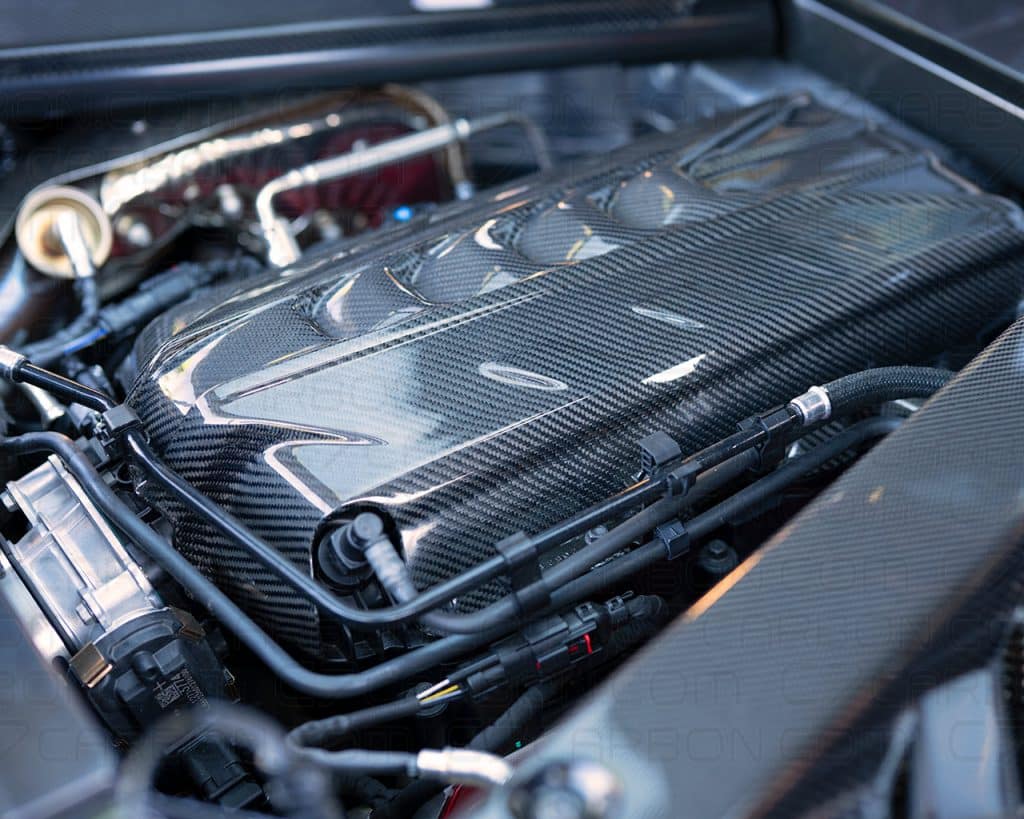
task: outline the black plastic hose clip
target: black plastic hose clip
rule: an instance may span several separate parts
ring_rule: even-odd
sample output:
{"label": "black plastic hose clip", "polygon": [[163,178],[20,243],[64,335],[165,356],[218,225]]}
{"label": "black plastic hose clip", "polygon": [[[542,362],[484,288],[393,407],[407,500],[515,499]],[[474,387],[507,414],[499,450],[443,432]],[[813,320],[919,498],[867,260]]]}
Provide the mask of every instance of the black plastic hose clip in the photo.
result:
{"label": "black plastic hose clip", "polygon": [[672,560],[682,556],[688,552],[690,547],[690,534],[684,523],[678,518],[666,522],[656,527],[653,534],[665,545],[667,559]]}
{"label": "black plastic hose clip", "polygon": [[639,441],[641,471],[651,482],[663,480],[666,494],[672,496],[685,494],[692,486],[700,470],[699,464],[692,462],[685,462],[681,466],[671,467],[682,459],[683,453],[679,443],[665,432],[659,430]]}
{"label": "black plastic hose clip", "polygon": [[130,430],[143,430],[141,419],[131,408],[123,404],[119,404],[101,413],[96,428],[96,437],[108,454],[114,454],[120,451],[121,440],[124,434]]}
{"label": "black plastic hose clip", "polygon": [[520,531],[496,543],[494,547],[505,561],[507,574],[521,615],[545,607],[550,601],[550,595],[543,581],[535,542],[524,532]]}
{"label": "black plastic hose clip", "polygon": [[789,439],[787,432],[800,423],[801,417],[795,409],[786,405],[762,414],[753,416],[739,423],[738,428],[742,430],[761,428],[766,436],[755,448],[759,458],[755,472],[774,465],[783,459]]}

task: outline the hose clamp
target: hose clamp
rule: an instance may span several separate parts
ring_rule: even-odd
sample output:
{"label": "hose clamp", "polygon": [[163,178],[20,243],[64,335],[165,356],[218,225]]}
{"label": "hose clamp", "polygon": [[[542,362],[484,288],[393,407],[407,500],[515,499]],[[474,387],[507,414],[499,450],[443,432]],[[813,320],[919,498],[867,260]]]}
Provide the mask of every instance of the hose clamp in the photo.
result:
{"label": "hose clamp", "polygon": [[828,393],[822,386],[811,386],[806,392],[790,401],[790,405],[801,415],[803,426],[809,426],[828,420],[832,413],[832,405]]}

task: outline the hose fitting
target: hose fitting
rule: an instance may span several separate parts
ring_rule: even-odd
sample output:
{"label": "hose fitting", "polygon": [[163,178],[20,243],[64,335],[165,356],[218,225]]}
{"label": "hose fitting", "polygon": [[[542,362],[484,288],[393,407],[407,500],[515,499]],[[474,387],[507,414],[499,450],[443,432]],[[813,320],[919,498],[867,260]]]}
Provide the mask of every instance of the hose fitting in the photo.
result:
{"label": "hose fitting", "polygon": [[955,374],[951,371],[927,367],[903,366],[894,366],[863,370],[831,381],[822,386],[812,386],[804,393],[791,400],[789,406],[801,417],[803,427],[819,425],[833,417],[851,414],[890,401],[908,398],[929,398],[946,384]]}
{"label": "hose fitting", "polygon": [[828,392],[820,386],[812,386],[804,393],[791,400],[789,405],[802,417],[802,426],[811,426],[829,420],[832,413],[832,404]]}
{"label": "hose fitting", "polygon": [[416,769],[420,775],[438,778],[451,784],[460,784],[490,787],[503,785],[511,777],[512,768],[506,760],[494,754],[474,750],[458,748],[444,748],[439,750],[429,749],[420,751],[416,757]]}
{"label": "hose fitting", "polygon": [[21,365],[27,360],[25,356],[5,345],[0,345],[0,376],[5,380],[13,382],[17,381],[16,374]]}

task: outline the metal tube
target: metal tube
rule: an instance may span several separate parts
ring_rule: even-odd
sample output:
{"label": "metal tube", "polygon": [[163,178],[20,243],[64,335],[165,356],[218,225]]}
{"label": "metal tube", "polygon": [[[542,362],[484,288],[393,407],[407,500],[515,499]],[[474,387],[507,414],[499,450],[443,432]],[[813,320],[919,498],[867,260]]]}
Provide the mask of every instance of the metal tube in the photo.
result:
{"label": "metal tube", "polygon": [[418,132],[376,144],[367,148],[304,165],[268,182],[260,191],[255,202],[256,213],[267,247],[268,262],[277,267],[284,267],[299,260],[301,252],[286,220],[278,216],[274,207],[274,199],[282,193],[325,182],[343,179],[435,152],[480,132],[516,123],[508,114],[503,113],[470,120],[459,119]]}

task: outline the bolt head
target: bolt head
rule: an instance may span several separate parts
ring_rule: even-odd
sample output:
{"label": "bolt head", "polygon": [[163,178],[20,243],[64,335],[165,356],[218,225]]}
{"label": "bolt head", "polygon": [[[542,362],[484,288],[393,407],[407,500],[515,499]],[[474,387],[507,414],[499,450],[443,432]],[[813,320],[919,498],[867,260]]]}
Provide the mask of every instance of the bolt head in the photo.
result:
{"label": "bolt head", "polygon": [[380,539],[384,533],[384,527],[383,522],[379,516],[371,512],[364,512],[357,515],[352,521],[348,529],[349,536],[354,545],[366,546]]}

